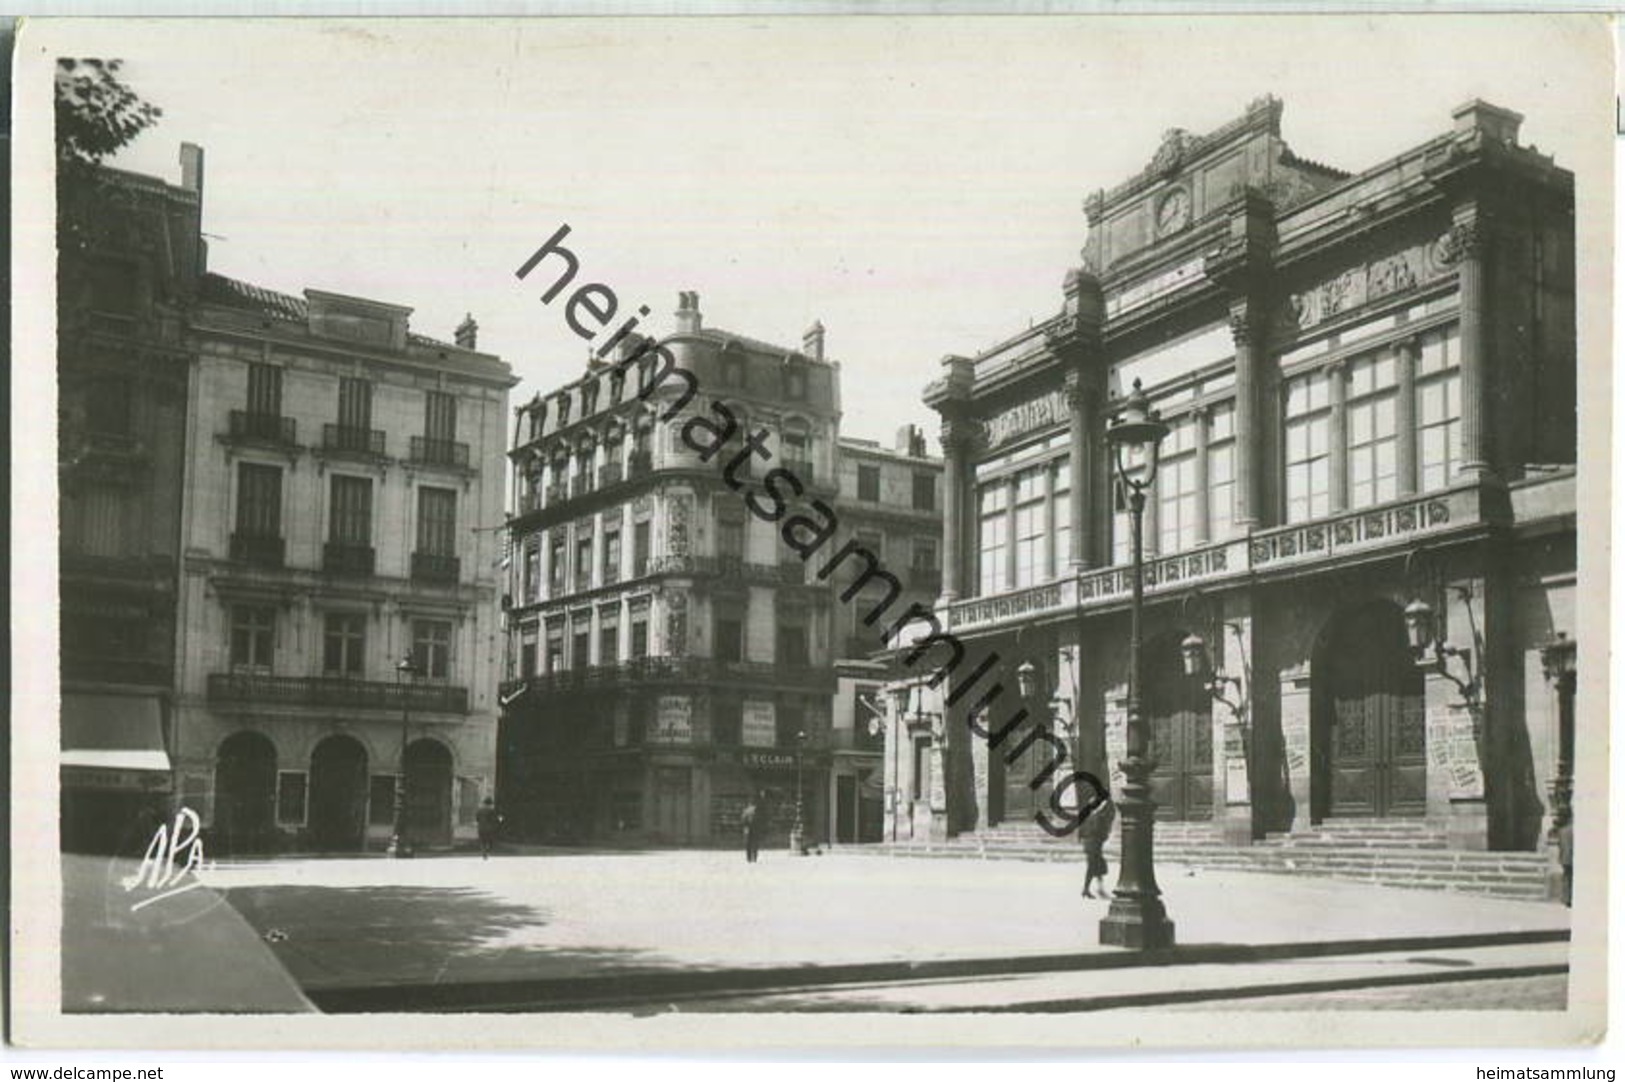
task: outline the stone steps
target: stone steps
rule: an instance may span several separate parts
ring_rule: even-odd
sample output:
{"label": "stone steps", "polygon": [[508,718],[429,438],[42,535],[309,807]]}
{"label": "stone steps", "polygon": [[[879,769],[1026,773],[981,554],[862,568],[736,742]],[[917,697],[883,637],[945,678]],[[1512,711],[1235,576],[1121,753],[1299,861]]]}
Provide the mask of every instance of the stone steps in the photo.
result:
{"label": "stone steps", "polygon": [[[1157,863],[1202,869],[1302,875],[1412,889],[1449,890],[1537,901],[1546,898],[1547,857],[1536,853],[1497,853],[1398,846],[1384,847],[1370,845],[1293,847],[1261,845],[1235,848],[1216,844],[1187,845],[1157,837]],[[866,851],[902,857],[1001,860],[1082,861],[1082,851],[1074,839],[1037,841],[1030,835],[1018,842],[984,834],[928,844],[899,843],[860,848]],[[1107,859],[1117,864],[1116,845],[1107,846]]]}

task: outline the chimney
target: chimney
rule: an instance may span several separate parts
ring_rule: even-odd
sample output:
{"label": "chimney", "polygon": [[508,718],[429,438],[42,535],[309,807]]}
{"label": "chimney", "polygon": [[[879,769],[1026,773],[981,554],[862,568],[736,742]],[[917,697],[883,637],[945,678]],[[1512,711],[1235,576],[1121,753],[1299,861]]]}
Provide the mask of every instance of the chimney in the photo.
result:
{"label": "chimney", "polygon": [[803,353],[810,358],[817,361],[824,361],[825,329],[821,321],[815,321],[803,334]]}
{"label": "chimney", "polygon": [[680,334],[690,334],[698,332],[701,328],[702,322],[697,292],[679,292],[679,300],[676,314],[676,332]]}
{"label": "chimney", "polygon": [[1524,117],[1520,114],[1475,98],[1451,111],[1455,122],[1455,131],[1459,134],[1479,130],[1488,137],[1512,146],[1516,146],[1520,125]]}
{"label": "chimney", "polygon": [[202,148],[193,143],[182,143],[179,155],[182,173],[181,185],[184,189],[196,193],[201,200],[203,194],[204,172],[204,152]]}
{"label": "chimney", "polygon": [[907,455],[913,455],[917,432],[916,425],[908,424],[897,428],[895,436],[894,448],[897,453]]}
{"label": "chimney", "polygon": [[465,319],[456,327],[454,341],[457,346],[464,349],[473,350],[477,349],[477,338],[478,326],[470,313],[465,315]]}

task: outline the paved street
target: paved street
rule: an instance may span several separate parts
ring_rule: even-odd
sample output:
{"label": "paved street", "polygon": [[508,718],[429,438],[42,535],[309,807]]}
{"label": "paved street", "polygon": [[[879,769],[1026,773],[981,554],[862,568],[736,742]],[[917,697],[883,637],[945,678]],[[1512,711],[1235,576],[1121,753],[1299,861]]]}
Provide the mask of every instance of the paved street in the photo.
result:
{"label": "paved street", "polygon": [[[1038,968],[1047,956],[1101,956],[1103,964],[1123,961],[1123,953],[1097,946],[1096,925],[1107,904],[1078,898],[1077,868],[1067,864],[961,861],[923,862],[854,854],[799,858],[771,852],[752,867],[736,853],[693,851],[587,853],[563,852],[492,859],[457,856],[396,862],[376,858],[280,861],[220,867],[204,875],[263,936],[305,991],[393,985],[465,985],[475,982],[552,981],[654,974],[686,976],[702,970],[800,969],[869,963],[918,964],[978,959],[1023,960]],[[1568,910],[1544,904],[1241,873],[1188,873],[1171,866],[1159,878],[1184,951],[1567,929]],[[1503,949],[1519,964],[1562,964],[1566,945]],[[1393,960],[1371,959],[1367,971],[1393,973]],[[1072,994],[1034,987],[1034,1001]],[[949,996],[940,1010],[968,1002]],[[1394,945],[1415,954],[1417,943]]]}

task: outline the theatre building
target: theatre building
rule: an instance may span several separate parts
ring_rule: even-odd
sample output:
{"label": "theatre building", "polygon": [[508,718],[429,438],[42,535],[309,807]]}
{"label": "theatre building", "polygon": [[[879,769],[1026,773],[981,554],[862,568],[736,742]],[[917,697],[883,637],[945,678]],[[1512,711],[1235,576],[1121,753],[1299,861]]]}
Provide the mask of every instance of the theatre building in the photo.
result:
{"label": "theatre building", "polygon": [[465,320],[449,343],[414,332],[405,306],[309,289],[294,297],[211,272],[202,278],[188,333],[197,357],[188,425],[175,761],[181,797],[203,817],[217,850],[356,850],[387,845],[395,823],[397,777],[405,772],[406,840],[416,849],[472,840],[478,802],[494,790],[504,441],[511,370],[497,357],[478,351],[474,321]]}
{"label": "theatre building", "polygon": [[[1038,779],[1052,754],[1038,742],[1007,762],[1021,729],[995,749],[973,737],[964,714],[1000,684],[981,721],[995,732],[1019,712],[1065,733],[1079,762],[1119,789],[1125,738],[1132,539],[1105,427],[1137,384],[1169,427],[1146,495],[1143,705],[1152,729],[1159,836],[1212,833],[1237,846],[1285,835],[1379,830],[1457,849],[1537,850],[1567,821],[1573,734],[1576,464],[1573,176],[1519,139],[1520,115],[1476,100],[1456,109],[1438,136],[1354,174],[1296,157],[1280,137],[1281,102],[1265,97],[1232,122],[1202,136],[1171,130],[1142,172],[1087,199],[1083,265],[1066,273],[1060,312],[977,356],[949,356],[925,399],[941,415],[946,462],[943,623],[967,648],[948,686],[997,658],[953,705],[931,689],[902,725],[925,750],[899,755],[895,786],[939,807],[887,827],[957,834],[1029,822],[1050,795]],[[938,648],[917,672],[947,659]],[[942,777],[924,776],[937,752]],[[1124,463],[1144,480],[1146,460]]]}
{"label": "theatre building", "polygon": [[[815,323],[796,350],[703,325],[697,294],[683,293],[673,333],[659,344],[694,381],[693,389],[655,364],[657,355],[629,336],[609,361],[594,360],[579,377],[518,409],[511,455],[517,492],[509,525],[512,553],[506,612],[509,643],[502,697],[499,797],[516,835],[533,840],[633,840],[663,844],[738,844],[740,811],[754,794],[765,793],[771,844],[783,843],[795,818],[798,779],[807,838],[823,841],[830,818],[834,670],[830,586],[780,538],[779,527],[751,512],[743,496],[773,468],[788,470],[810,498],[837,502],[838,366],[824,359],[824,329]],[[703,458],[683,433],[699,419],[722,428],[719,402],[735,420],[724,450]],[[749,457],[725,477],[746,433],[762,432],[770,459]]]}

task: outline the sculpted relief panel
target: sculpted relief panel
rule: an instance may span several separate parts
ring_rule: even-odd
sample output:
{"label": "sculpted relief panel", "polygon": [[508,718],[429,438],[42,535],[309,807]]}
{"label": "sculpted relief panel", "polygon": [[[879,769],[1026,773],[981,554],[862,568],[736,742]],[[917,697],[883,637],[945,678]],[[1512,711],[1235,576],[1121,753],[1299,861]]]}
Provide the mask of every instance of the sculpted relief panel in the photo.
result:
{"label": "sculpted relief panel", "polygon": [[1458,247],[1450,233],[1428,242],[1347,270],[1291,298],[1291,309],[1299,329],[1309,329],[1343,312],[1354,310],[1374,301],[1435,281],[1451,273],[1458,256]]}

